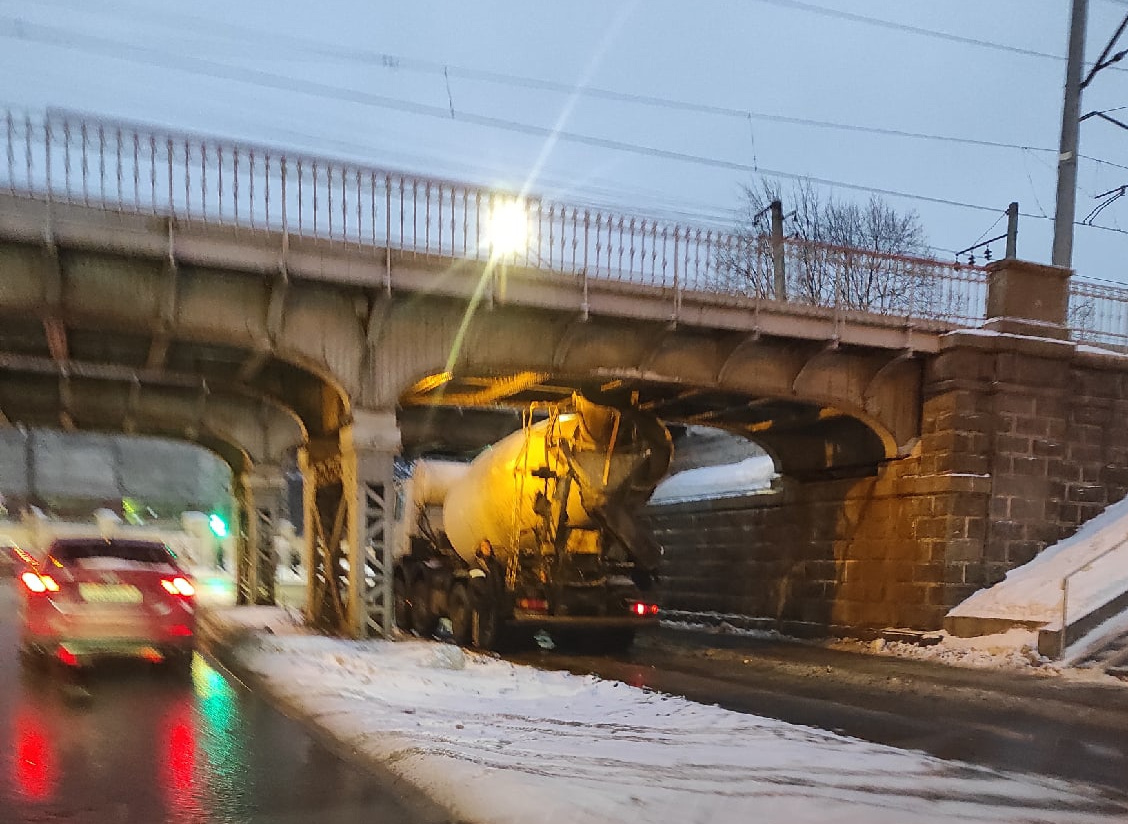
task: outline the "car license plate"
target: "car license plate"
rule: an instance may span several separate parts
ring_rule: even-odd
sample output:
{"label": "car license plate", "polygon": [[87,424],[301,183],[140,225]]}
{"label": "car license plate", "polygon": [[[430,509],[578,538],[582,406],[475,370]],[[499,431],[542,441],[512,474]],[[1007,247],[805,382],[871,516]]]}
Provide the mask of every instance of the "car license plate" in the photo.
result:
{"label": "car license plate", "polygon": [[126,603],[130,604],[141,603],[143,599],[141,591],[137,587],[126,584],[103,584],[81,583],[79,587],[79,593],[84,600],[90,603],[110,603],[117,604]]}

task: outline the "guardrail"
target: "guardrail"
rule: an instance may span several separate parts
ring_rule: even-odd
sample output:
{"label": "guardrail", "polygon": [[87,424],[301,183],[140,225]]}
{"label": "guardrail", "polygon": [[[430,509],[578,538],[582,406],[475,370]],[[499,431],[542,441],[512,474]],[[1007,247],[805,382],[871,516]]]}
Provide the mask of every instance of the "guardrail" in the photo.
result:
{"label": "guardrail", "polygon": [[[0,168],[0,188],[12,193],[97,207],[174,216],[209,223],[328,239],[362,248],[483,260],[498,255],[494,226],[497,216],[515,209],[525,237],[519,251],[505,251],[504,261],[585,278],[648,284],[670,289],[677,307],[682,294],[691,292],[770,300],[926,322],[937,329],[979,325],[985,320],[986,272],[981,267],[789,240],[782,245],[785,277],[780,291],[770,239],[559,202],[263,146],[53,110],[36,116],[7,109],[0,124],[5,162]],[[1076,296],[1079,338],[1097,343],[1128,341],[1128,330],[1088,319],[1124,312],[1128,298],[1087,288]]]}
{"label": "guardrail", "polygon": [[[1067,647],[1110,616],[1104,613],[1111,607],[1117,613],[1124,608],[1121,604],[1128,586],[1124,580],[1125,561],[1128,556],[1128,538],[1125,538],[1074,568],[1064,575],[1061,582],[1061,632],[1058,642],[1058,657],[1062,656]],[[1075,605],[1079,602],[1087,606],[1080,609]]]}

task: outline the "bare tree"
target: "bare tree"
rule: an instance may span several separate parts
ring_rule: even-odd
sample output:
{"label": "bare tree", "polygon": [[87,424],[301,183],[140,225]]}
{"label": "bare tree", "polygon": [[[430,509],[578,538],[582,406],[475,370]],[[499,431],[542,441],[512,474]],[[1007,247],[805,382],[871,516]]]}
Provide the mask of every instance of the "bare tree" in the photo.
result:
{"label": "bare tree", "polygon": [[774,287],[774,261],[769,234],[771,201],[782,200],[785,210],[787,300],[827,306],[832,305],[884,313],[921,314],[925,307],[914,303],[932,303],[927,274],[914,259],[924,257],[928,251],[925,233],[916,211],[898,212],[875,194],[863,205],[822,195],[809,181],[797,182],[785,196],[779,184],[762,178],[756,185],[743,186],[744,210],[735,241],[718,255],[718,269],[724,289],[765,298],[777,298]]}

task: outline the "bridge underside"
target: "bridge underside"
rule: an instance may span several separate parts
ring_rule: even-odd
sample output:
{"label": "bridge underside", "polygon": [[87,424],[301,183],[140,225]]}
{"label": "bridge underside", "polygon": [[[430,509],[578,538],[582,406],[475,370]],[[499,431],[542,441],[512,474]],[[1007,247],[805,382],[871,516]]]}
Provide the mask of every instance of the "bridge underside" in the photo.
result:
{"label": "bridge underside", "polygon": [[750,396],[747,392],[681,385],[634,378],[618,378],[610,380],[570,379],[564,376],[530,372],[499,376],[434,375],[420,380],[400,400],[406,410],[425,408],[449,410],[478,409],[477,415],[490,408],[524,410],[543,404],[561,401],[578,392],[591,400],[611,406],[634,406],[650,412],[669,425],[702,425],[724,430],[754,440],[772,456],[779,472],[800,480],[871,475],[888,458],[886,442],[868,425],[835,407],[796,399]]}

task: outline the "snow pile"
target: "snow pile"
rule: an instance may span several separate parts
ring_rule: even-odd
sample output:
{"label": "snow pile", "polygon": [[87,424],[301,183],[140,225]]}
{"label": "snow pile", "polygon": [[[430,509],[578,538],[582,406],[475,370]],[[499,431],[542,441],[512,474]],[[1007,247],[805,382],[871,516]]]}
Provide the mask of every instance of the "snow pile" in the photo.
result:
{"label": "snow pile", "polygon": [[233,647],[244,666],[258,675],[281,700],[346,743],[379,760],[467,822],[569,824],[640,820],[649,824],[722,821],[855,822],[1073,822],[1123,820],[1128,809],[1093,791],[1046,779],[1005,774],[672,697],[589,676],[540,671],[429,642],[347,641],[300,634],[279,610],[241,608],[214,612],[210,619],[235,638],[265,624],[273,631]]}
{"label": "snow pile", "polygon": [[768,489],[775,474],[774,463],[768,455],[757,455],[745,459],[737,463],[691,469],[676,473],[663,481],[657,486],[650,500],[650,504],[665,504],[686,501],[735,496]]}
{"label": "snow pile", "polygon": [[1060,625],[1062,605],[1062,579],[1094,561],[1093,575],[1084,571],[1071,579],[1069,594],[1071,620],[1092,611],[1128,589],[1128,498],[1109,507],[1072,536],[1045,550],[1030,562],[1009,572],[1004,580],[973,595],[949,611],[949,617],[993,618]]}
{"label": "snow pile", "polygon": [[1016,628],[1003,633],[967,638],[952,636],[942,632],[937,643],[926,645],[880,639],[868,642],[856,641],[837,642],[831,646],[847,649],[859,649],[870,653],[922,660],[969,668],[1013,670],[1034,670],[1049,675],[1058,675],[1062,670],[1037,652],[1037,632]]}

